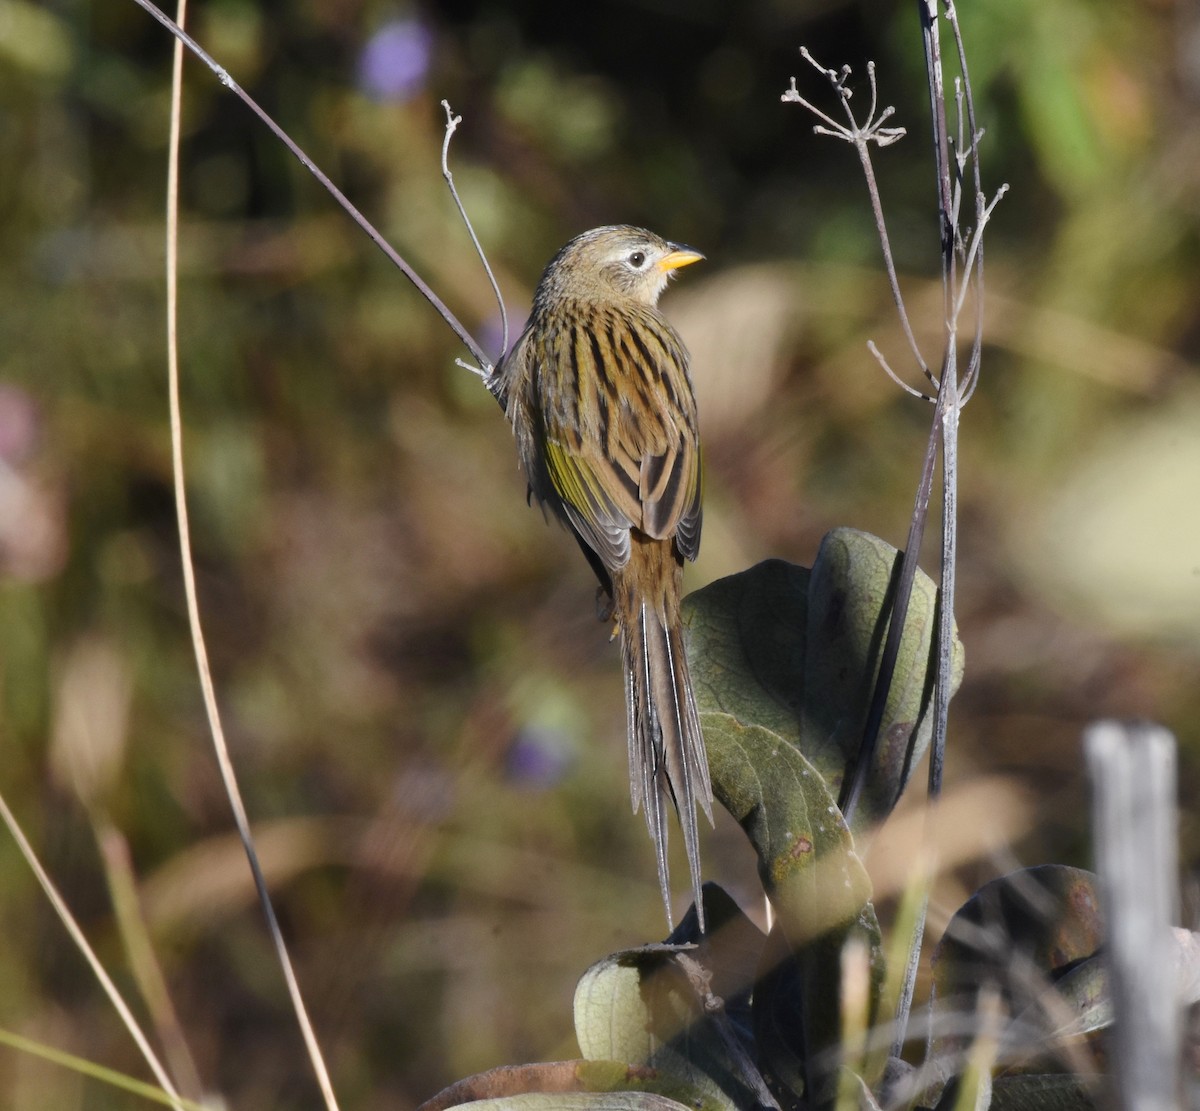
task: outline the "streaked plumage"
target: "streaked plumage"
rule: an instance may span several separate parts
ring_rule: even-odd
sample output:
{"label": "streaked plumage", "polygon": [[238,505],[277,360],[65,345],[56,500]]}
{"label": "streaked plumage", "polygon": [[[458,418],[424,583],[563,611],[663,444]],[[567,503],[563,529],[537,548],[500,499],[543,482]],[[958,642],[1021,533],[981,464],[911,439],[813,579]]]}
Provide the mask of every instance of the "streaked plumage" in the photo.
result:
{"label": "streaked plumage", "polygon": [[573,530],[612,601],[620,634],[626,686],[631,795],[634,811],[643,806],[656,851],[660,883],[670,920],[666,798],[672,798],[680,818],[698,910],[702,913],[696,801],[712,821],[708,765],[680,632],[682,565],[697,556],[701,526],[701,475],[696,408],[683,342],[655,306],[673,271],[702,257],[642,229],[615,225],[587,232],[568,243],[549,264],[538,286],[527,328],[496,373],[491,385],[512,424],[532,496]]}

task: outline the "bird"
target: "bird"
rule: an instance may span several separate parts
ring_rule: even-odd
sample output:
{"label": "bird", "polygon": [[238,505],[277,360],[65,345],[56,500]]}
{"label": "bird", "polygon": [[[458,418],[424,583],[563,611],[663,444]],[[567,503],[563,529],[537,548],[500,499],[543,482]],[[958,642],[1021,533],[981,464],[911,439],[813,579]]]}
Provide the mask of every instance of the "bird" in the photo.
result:
{"label": "bird", "polygon": [[642,808],[656,854],[659,883],[669,926],[673,929],[668,862],[668,799],[674,804],[683,835],[699,927],[704,930],[697,803],[712,824],[712,789],[703,735],[683,643],[680,611],[683,563],[697,559],[702,523],[702,482],[697,410],[684,343],[656,305],[675,272],[704,258],[698,251],[629,224],[595,228],[571,239],[549,262],[536,288],[528,324],[487,382],[512,426],[530,498],[573,532],[600,582],[601,618],[614,617],[623,665],[631,796],[634,813]]}

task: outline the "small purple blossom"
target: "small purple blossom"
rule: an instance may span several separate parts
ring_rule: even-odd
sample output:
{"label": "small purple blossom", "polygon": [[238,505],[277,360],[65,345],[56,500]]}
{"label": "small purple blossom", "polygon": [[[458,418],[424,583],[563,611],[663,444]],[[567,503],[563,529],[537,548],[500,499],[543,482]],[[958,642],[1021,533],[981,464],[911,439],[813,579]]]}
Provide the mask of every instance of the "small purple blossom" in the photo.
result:
{"label": "small purple blossom", "polygon": [[565,738],[556,730],[538,726],[527,726],[518,733],[506,754],[505,763],[506,779],[515,785],[535,790],[547,789],[558,783],[568,771],[573,761]]}
{"label": "small purple blossom", "polygon": [[378,101],[405,101],[421,91],[431,65],[434,36],[428,28],[415,18],[391,20],[374,33],[361,52],[358,63],[358,86],[362,92]]}

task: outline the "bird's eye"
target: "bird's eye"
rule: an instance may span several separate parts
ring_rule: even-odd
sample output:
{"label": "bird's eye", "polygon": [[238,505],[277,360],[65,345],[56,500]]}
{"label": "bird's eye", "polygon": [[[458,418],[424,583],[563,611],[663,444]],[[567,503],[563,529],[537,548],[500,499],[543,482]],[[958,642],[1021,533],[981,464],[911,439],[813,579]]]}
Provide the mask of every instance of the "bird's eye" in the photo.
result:
{"label": "bird's eye", "polygon": [[628,259],[629,264],[636,269],[641,269],[646,261],[645,253],[641,251],[636,251],[631,253]]}

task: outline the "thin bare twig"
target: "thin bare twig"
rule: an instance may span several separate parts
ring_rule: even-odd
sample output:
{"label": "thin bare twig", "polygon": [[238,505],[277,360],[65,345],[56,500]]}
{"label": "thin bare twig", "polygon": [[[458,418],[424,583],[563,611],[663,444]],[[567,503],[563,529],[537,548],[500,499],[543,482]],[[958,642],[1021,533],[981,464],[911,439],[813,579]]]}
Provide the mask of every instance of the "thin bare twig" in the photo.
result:
{"label": "thin bare twig", "polygon": [[[870,144],[888,145],[905,135],[904,129],[881,126],[895,112],[890,106],[877,114],[878,96],[874,63],[867,63],[871,100],[867,121],[859,123],[849,103],[853,93],[848,83],[851,72],[848,65],[837,71],[821,66],[803,46],[800,55],[826,77],[843,107],[849,124],[840,124],[810,104],[798,93],[794,77],[782,100],[801,104],[824,122],[813,130],[851,143],[858,153],[866,181],[884,258],[885,268],[902,327],[917,365],[943,398],[944,364],[942,378],[933,374],[924,360],[910,324],[899,283],[870,154]],[[846,777],[839,804],[848,821],[852,818],[872,767],[888,693],[893,678],[928,511],[941,428],[940,399],[924,458],[908,539],[895,582],[891,617],[862,740],[852,773]],[[898,380],[875,348],[874,352],[890,377]]]}
{"label": "thin bare twig", "polygon": [[[978,153],[982,130],[977,126],[963,40],[952,2],[945,3],[945,14],[957,44],[960,75],[955,88],[958,134],[956,161],[957,202],[951,200],[949,149],[936,0],[919,0],[919,8],[930,92],[940,209],[944,215],[954,205],[953,223],[942,228],[942,263],[945,322],[945,361],[935,420],[942,433],[943,483],[941,582],[939,593],[933,723],[928,781],[928,794],[933,805],[941,793],[953,672],[957,552],[958,431],[962,406],[976,384],[981,360],[983,327],[983,233],[993,208],[1007,188],[1002,186],[989,207],[983,195]],[[962,250],[959,216],[964,169],[969,165],[975,205],[975,225],[970,244],[962,254],[962,285],[959,289],[958,250]],[[968,288],[975,289],[975,320],[974,339],[964,375],[960,378],[957,364],[959,319]],[[903,997],[911,1001],[916,980],[909,977],[903,987]],[[970,145],[964,150],[963,135],[970,133]]]}
{"label": "thin bare twig", "polygon": [[114,1009],[134,1040],[162,1090],[166,1093],[172,1107],[179,1111],[183,1111],[184,1103],[128,1006],[96,955],[58,890],[36,855],[4,798],[0,794],[0,820],[2,820],[78,950],[91,968]]}
{"label": "thin bare twig", "polygon": [[[502,324],[502,339],[500,359],[507,353],[509,329],[506,307],[494,274],[464,206],[457,191],[448,162],[449,149],[452,137],[463,117],[454,115],[448,100],[442,100],[441,104],[446,114],[446,124],[441,156],[442,173],[460,216],[468,232],[496,298]],[[486,377],[483,368],[467,367]]]}
{"label": "thin bare twig", "polygon": [[903,629],[906,619],[931,497],[941,429],[940,408],[944,391],[940,391],[938,404],[928,438],[908,533],[898,570],[894,573],[895,591],[892,599],[890,616],[874,690],[853,771],[844,782],[839,805],[848,823],[860,799],[873,763],[887,698],[895,672]]}
{"label": "thin bare twig", "polygon": [[[167,346],[173,481],[187,612],[200,683],[214,748],[224,786],[302,1035],[327,1108],[336,1111],[338,1106],[326,1066],[302,996],[253,843],[250,825],[226,742],[214,688],[200,618],[191,547],[182,441],[182,428],[179,383],[177,309],[178,197],[183,45],[180,31],[174,49],[166,215]],[[181,20],[185,0],[179,0]]]}
{"label": "thin bare twig", "polygon": [[877,115],[878,98],[874,62],[868,62],[868,75],[871,92],[871,105],[866,121],[859,124],[849,103],[853,93],[848,83],[851,71],[848,65],[837,71],[821,66],[804,46],[800,49],[801,56],[826,77],[838,98],[849,121],[848,125],[840,124],[800,95],[795,78],[791,78],[789,87],[780,97],[784,103],[799,103],[824,123],[813,128],[816,133],[840,139],[855,147],[864,171],[874,217],[883,252],[886,272],[902,328],[918,366],[929,380],[933,379],[911,326],[901,291],[870,153],[870,143],[883,147],[899,141],[907,133],[904,128],[882,126],[896,111],[891,105]]}
{"label": "thin bare twig", "polygon": [[168,988],[165,975],[154,949],[140,899],[128,841],[107,815],[99,809],[90,814],[93,831],[99,848],[114,914],[130,972],[149,1013],[178,1087],[192,1099],[200,1101],[204,1087]]}
{"label": "thin bare twig", "polygon": [[[883,146],[900,136],[881,126],[892,110],[877,114],[878,96],[873,65],[869,64],[870,106],[866,121],[859,125],[850,107],[849,67],[836,71],[821,67],[803,47],[800,54],[827,77],[850,122],[841,125],[807,102],[796,91],[794,78],[783,99],[805,105],[821,122],[813,130],[851,143],[857,149],[867,182],[888,278],[904,332],[918,366],[936,389],[935,409],[920,474],[906,546],[896,577],[889,626],[856,764],[844,783],[840,803],[847,820],[852,816],[873,764],[886,699],[892,681],[919,551],[927,520],[935,468],[940,448],[943,467],[942,543],[929,790],[931,801],[940,794],[953,670],[955,573],[957,550],[957,438],[961,409],[978,384],[983,332],[983,234],[995,207],[1008,188],[1002,185],[990,201],[983,195],[978,150],[983,133],[976,121],[963,39],[952,0],[943,0],[945,17],[955,39],[960,73],[954,87],[955,137],[950,135],[942,62],[937,0],[917,0],[926,62],[935,171],[942,279],[944,348],[939,373],[933,376],[918,349],[900,293],[869,149],[871,141]],[[903,1046],[922,931],[917,929],[911,962],[897,1005],[896,1046]],[[959,320],[969,292],[975,293],[974,340],[962,374],[959,361]],[[872,342],[868,348],[890,378],[911,394],[930,401],[926,395],[904,384]],[[962,228],[963,193],[968,186],[974,198],[974,225],[965,233]]]}
{"label": "thin bare twig", "polygon": [[326,175],[315,164],[293,140],[197,42],[150,0],[134,1],[167,29],[213,72],[220,82],[233,92],[271,131],[318,181],[386,256],[416,288],[439,314],[476,360],[484,378],[490,373],[492,364],[480,345],[443,302]]}
{"label": "thin bare twig", "polygon": [[[954,37],[962,85],[967,124],[972,136],[971,155],[972,182],[977,211],[977,225],[982,225],[985,203],[978,149],[983,133],[977,122],[965,46],[953,0],[944,0],[946,18]],[[974,391],[981,359],[983,335],[984,275],[982,243],[976,253],[974,280],[976,299],[975,324],[973,340],[963,384],[964,405]],[[996,200],[1008,189],[1005,184],[997,193]]]}
{"label": "thin bare twig", "polygon": [[891,380],[904,391],[918,399],[931,403],[934,399],[902,380],[891,367],[887,360],[873,340],[867,340],[867,349],[874,357]]}
{"label": "thin bare twig", "polygon": [[[986,203],[980,211],[977,224],[963,255],[963,270],[968,273],[975,266],[979,253],[982,249],[983,233],[997,204],[1003,199],[1010,187],[1005,183],[998,188],[991,201]],[[964,306],[967,294],[975,286],[975,282],[970,280],[962,283],[953,308],[953,318],[957,320]]]}
{"label": "thin bare twig", "polygon": [[940,48],[940,32],[937,16],[937,0],[918,0],[918,6],[927,71],[937,191],[946,321],[950,320],[951,288],[956,279],[954,247],[955,231],[952,221],[953,196],[950,172],[949,139],[946,111],[945,90]]}

